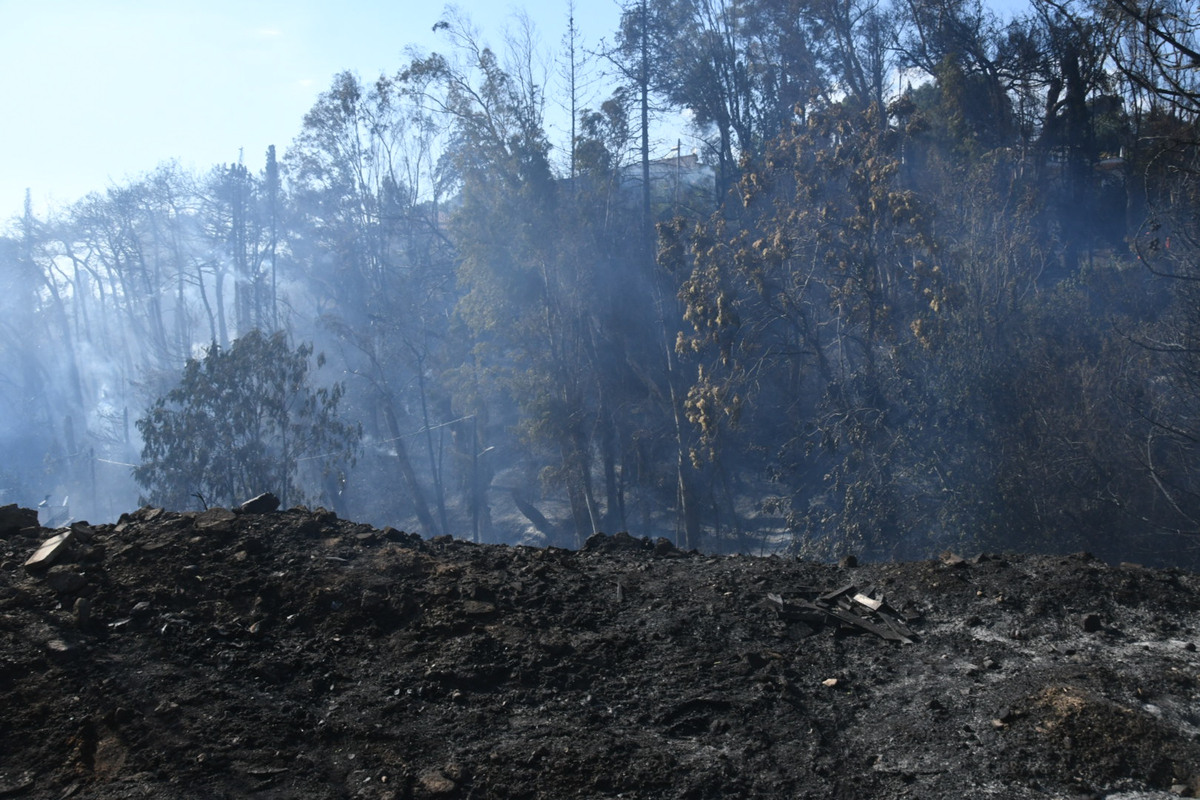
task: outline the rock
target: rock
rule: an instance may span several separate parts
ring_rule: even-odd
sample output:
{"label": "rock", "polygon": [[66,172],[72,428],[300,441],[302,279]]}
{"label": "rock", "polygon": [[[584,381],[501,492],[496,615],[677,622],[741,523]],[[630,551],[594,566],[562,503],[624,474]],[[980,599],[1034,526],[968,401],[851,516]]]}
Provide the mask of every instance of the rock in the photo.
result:
{"label": "rock", "polygon": [[477,618],[487,618],[493,616],[497,611],[495,604],[472,600],[463,601],[463,612],[465,616]]}
{"label": "rock", "polygon": [[178,715],[180,707],[178,703],[168,700],[162,700],[155,708],[153,713],[158,716],[163,717],[172,717]]}
{"label": "rock", "polygon": [[134,518],[144,522],[151,522],[158,518],[164,514],[164,509],[154,507],[146,506],[134,513]]}
{"label": "rock", "polygon": [[5,538],[10,534],[25,528],[35,528],[39,526],[38,514],[35,509],[22,508],[14,504],[8,504],[0,507],[0,538]]}
{"label": "rock", "polygon": [[677,552],[676,546],[668,539],[664,537],[658,537],[655,543],[654,550],[656,556],[666,556],[671,554]]}
{"label": "rock", "polygon": [[91,621],[92,602],[89,598],[81,597],[76,599],[73,608],[77,627],[81,628],[86,628]]}
{"label": "rock", "polygon": [[603,533],[597,532],[589,536],[584,542],[582,551],[591,551],[603,549],[604,546],[608,539],[607,535]]}
{"label": "rock", "polygon": [[46,585],[57,593],[66,594],[77,592],[87,584],[87,578],[82,574],[65,565],[58,565],[51,567],[45,578]]}
{"label": "rock", "polygon": [[85,543],[91,543],[95,537],[95,530],[85,521],[78,521],[70,524],[70,529],[75,535],[77,539]]}
{"label": "rock", "polygon": [[218,507],[214,507],[204,511],[196,517],[195,525],[197,529],[215,531],[227,530],[232,522],[236,519],[236,515],[228,509]]}
{"label": "rock", "polygon": [[365,590],[362,595],[361,602],[361,608],[365,611],[371,611],[380,608],[387,602],[388,598],[386,590],[374,587]]}
{"label": "rock", "polygon": [[267,492],[246,501],[234,509],[235,513],[246,514],[262,514],[276,511],[280,505],[280,500],[273,493]]}
{"label": "rock", "polygon": [[48,641],[46,646],[50,656],[56,660],[65,661],[75,658],[81,652],[79,647],[62,639],[55,638]]}
{"label": "rock", "polygon": [[839,560],[838,565],[840,568],[845,569],[856,568],[858,565],[857,556],[850,554],[842,556]]}
{"label": "rock", "polygon": [[391,526],[388,526],[383,529],[382,534],[388,541],[397,542],[404,542],[410,540],[410,535],[403,530],[399,530]]}
{"label": "rock", "polygon": [[1095,614],[1085,614],[1081,620],[1081,626],[1084,631],[1090,633],[1099,632],[1102,628],[1102,624],[1099,615]]}
{"label": "rock", "polygon": [[44,542],[29,558],[25,563],[26,569],[31,571],[48,568],[68,550],[74,538],[74,533],[68,530],[51,537]]}
{"label": "rock", "polygon": [[421,773],[418,777],[419,788],[430,796],[445,796],[455,793],[457,789],[457,784],[438,769],[432,769]]}
{"label": "rock", "polygon": [[294,531],[296,536],[302,538],[315,538],[320,536],[323,532],[323,527],[321,523],[310,517],[306,517],[296,524]]}
{"label": "rock", "polygon": [[968,566],[967,560],[951,551],[947,550],[940,555],[940,560],[946,565],[952,567],[964,567]]}

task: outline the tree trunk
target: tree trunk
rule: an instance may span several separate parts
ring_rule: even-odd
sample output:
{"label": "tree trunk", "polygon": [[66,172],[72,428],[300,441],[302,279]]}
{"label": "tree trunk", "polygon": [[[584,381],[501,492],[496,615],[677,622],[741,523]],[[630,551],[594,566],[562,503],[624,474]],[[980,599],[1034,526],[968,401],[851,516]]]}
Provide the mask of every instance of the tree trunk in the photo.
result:
{"label": "tree trunk", "polygon": [[437,536],[439,532],[435,521],[428,506],[407,452],[392,406],[391,397],[384,397],[383,402],[385,417],[395,450],[397,462],[403,479],[411,495],[418,519],[427,537]]}

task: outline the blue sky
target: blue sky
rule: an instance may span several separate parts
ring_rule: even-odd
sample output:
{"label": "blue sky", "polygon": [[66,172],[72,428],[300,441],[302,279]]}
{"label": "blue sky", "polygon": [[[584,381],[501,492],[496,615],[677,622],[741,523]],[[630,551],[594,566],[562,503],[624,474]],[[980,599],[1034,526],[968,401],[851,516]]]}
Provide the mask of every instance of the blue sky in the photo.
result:
{"label": "blue sky", "polygon": [[[412,43],[426,50],[445,49],[445,41],[431,32],[446,8],[441,2],[332,0],[0,0],[0,87],[5,119],[0,128],[0,221],[20,211],[27,186],[40,213],[50,204],[62,205],[172,159],[197,170],[236,160],[242,147],[246,165],[256,172],[270,143],[283,152],[299,130],[302,117],[336,72],[350,68],[368,81],[405,63],[404,48]],[[485,40],[500,44],[506,23],[515,11],[525,10],[547,49],[557,48],[566,29],[567,0],[531,0],[519,3],[461,0],[456,5],[478,26]],[[586,44],[595,46],[602,37],[610,39],[620,16],[617,0],[577,0],[576,21]]]}
{"label": "blue sky", "polygon": [[[349,68],[368,81],[405,63],[404,48],[411,43],[428,50],[447,48],[444,40],[431,32],[445,10],[442,2],[285,0],[0,0],[0,83],[5,111],[0,135],[0,220],[19,212],[28,186],[40,211],[49,203],[63,204],[170,159],[203,171],[218,163],[236,161],[242,147],[246,165],[257,172],[270,143],[283,151],[299,130],[302,118],[335,73]],[[484,0],[461,0],[457,3],[489,40],[499,44],[506,21],[516,9],[526,9],[547,49],[557,46],[566,28],[567,0],[539,0],[518,5]],[[611,36],[620,12],[614,0],[580,1],[576,19],[588,42]]]}

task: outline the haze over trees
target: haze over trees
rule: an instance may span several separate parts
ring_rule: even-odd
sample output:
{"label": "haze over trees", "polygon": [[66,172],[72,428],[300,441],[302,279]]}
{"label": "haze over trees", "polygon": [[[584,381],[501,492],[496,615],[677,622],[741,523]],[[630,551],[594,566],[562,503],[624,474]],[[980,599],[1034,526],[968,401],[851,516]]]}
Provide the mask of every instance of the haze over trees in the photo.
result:
{"label": "haze over trees", "polygon": [[[416,54],[387,75],[334,75],[283,154],[192,174],[171,163],[38,218],[27,204],[0,236],[0,437],[8,454],[2,501],[35,505],[46,493],[60,516],[112,517],[137,502],[136,477],[154,500],[182,508],[270,491],[377,523],[489,541],[530,539],[573,547],[595,531],[669,536],[683,547],[760,552],[784,547],[813,556],[917,557],[948,548],[1089,549],[1111,558],[1196,561],[1200,535],[1200,299],[1197,295],[1200,15],[1178,0],[1036,0],[1010,21],[969,0],[629,0],[618,31],[579,31],[569,19],[558,64],[546,61],[526,23],[494,50],[464,17],[447,10],[442,53]],[[219,364],[228,389],[212,417],[276,427],[256,467],[234,467],[220,435],[167,447],[170,412],[185,407],[205,366]],[[281,387],[306,383],[302,431],[278,415]],[[686,119],[696,154],[658,138],[674,118]],[[302,452],[336,458],[332,470],[293,470]],[[570,109],[570,133],[555,133],[550,108]],[[326,354],[323,369],[305,376],[311,347]]]}
{"label": "haze over trees", "polygon": [[[309,377],[312,346],[302,345],[292,352],[282,332],[267,337],[255,328],[225,349],[214,343],[202,358],[189,359],[178,385],[153,403],[136,425],[143,443],[140,466],[133,470],[134,480],[148,492],[144,502],[177,509],[194,503],[232,507],[264,485],[279,490],[282,503],[307,499],[299,487],[305,477],[318,486],[320,480],[344,481],[343,469],[352,466],[360,429],[339,419],[338,406],[344,391],[342,384],[312,389]],[[316,358],[318,369],[325,361],[323,353]]]}

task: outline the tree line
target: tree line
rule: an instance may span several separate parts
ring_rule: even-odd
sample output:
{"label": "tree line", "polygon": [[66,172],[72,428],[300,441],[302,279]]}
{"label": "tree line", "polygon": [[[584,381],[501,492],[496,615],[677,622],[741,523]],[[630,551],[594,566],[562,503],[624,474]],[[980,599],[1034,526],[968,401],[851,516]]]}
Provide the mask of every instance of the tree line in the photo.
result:
{"label": "tree line", "polygon": [[[97,518],[127,510],[113,502],[234,504],[256,487],[370,521],[496,541],[535,531],[542,541],[574,547],[594,531],[666,534],[688,548],[910,558],[949,548],[1090,549],[1114,558],[1187,559],[1200,531],[1200,377],[1196,264],[1197,10],[1179,0],[1037,0],[1009,19],[967,0],[630,0],[616,29],[588,48],[570,13],[560,54],[547,61],[526,23],[495,50],[452,8],[439,26],[446,45],[368,83],[350,72],[333,77],[281,158],[272,146],[257,172],[238,162],[195,175],[169,163],[38,218],[28,203],[1,238],[0,395],[12,459],[1,480],[7,501],[74,496],[73,508]],[[683,119],[696,154],[659,142],[670,121]],[[555,138],[549,107],[567,108],[571,131]]]}

